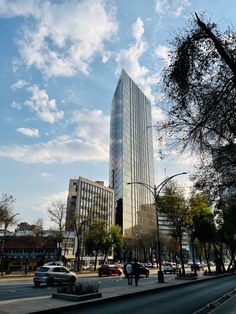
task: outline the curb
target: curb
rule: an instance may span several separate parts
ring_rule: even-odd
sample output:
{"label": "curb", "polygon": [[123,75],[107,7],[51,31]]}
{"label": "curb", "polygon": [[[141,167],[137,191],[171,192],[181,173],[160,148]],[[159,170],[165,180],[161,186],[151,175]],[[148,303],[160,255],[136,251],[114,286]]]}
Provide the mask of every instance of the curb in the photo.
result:
{"label": "curb", "polygon": [[[121,295],[117,295],[117,296],[106,297],[98,299],[89,300],[82,303],[72,304],[74,305],[68,305],[57,308],[48,309],[40,311],[32,312],[31,312],[27,314],[53,313],[57,314],[58,313],[66,313],[66,310],[71,310],[82,308],[99,304],[106,302],[107,303],[113,302],[115,300],[120,299]],[[160,293],[166,290],[170,289],[174,289],[179,286],[196,284],[204,280],[216,280],[222,276],[235,275],[235,273],[231,273],[229,274],[225,274],[219,275],[215,277],[206,278],[195,281],[196,280],[192,280],[188,282],[175,284],[173,285],[157,287],[145,290],[127,293],[123,295],[122,294],[122,299],[127,298],[131,298],[135,297],[139,295],[147,295],[156,292]]]}

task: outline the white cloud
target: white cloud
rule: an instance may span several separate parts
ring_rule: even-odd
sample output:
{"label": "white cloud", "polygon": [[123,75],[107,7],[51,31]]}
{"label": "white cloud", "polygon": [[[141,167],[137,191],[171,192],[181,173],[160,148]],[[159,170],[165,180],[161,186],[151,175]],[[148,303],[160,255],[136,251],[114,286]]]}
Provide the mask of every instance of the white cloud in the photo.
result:
{"label": "white cloud", "polygon": [[40,174],[42,175],[40,176],[45,177],[52,176],[52,174],[47,172],[44,172]]}
{"label": "white cloud", "polygon": [[186,7],[190,5],[190,1],[188,0],[157,0],[156,2],[155,11],[159,14],[172,15],[176,16],[180,16],[185,9]]}
{"label": "white cloud", "polygon": [[87,161],[94,160],[107,161],[109,156],[109,116],[104,115],[100,110],[84,110],[82,111],[74,112],[73,117],[73,122],[79,124],[71,136],[64,135],[43,143],[39,143],[32,145],[24,145],[4,146],[0,147],[0,156],[4,156],[19,161],[26,163],[60,164],[67,163],[71,163],[77,161]]}
{"label": "white cloud", "polygon": [[157,122],[161,122],[165,121],[166,118],[164,113],[160,108],[156,107],[152,107],[152,121],[153,125],[157,125],[159,123]]}
{"label": "white cloud", "polygon": [[19,50],[21,56],[24,61],[29,67],[34,66],[43,73],[46,77],[59,76],[70,76],[74,75],[80,71],[86,75],[89,71],[89,66],[98,53],[101,55],[103,62],[107,59],[108,55],[104,48],[104,43],[113,39],[113,35],[117,32],[117,24],[115,18],[115,10],[113,6],[107,2],[102,0],[84,0],[78,1],[74,0],[61,2],[43,1],[12,1],[2,0],[0,4],[0,15],[5,17],[20,16],[24,16],[26,22],[31,22],[21,30],[22,36],[18,38]]}
{"label": "white cloud", "polygon": [[158,84],[160,80],[160,75],[157,73],[151,75],[148,68],[140,64],[140,59],[147,50],[149,45],[143,40],[144,28],[144,24],[141,18],[139,16],[136,21],[132,27],[133,32],[133,36],[135,41],[134,45],[126,49],[121,50],[116,56],[117,67],[116,72],[117,75],[120,74],[121,68],[124,68],[127,72],[132,78],[142,89],[145,94],[152,102],[155,101],[155,95],[153,94],[152,87]]}
{"label": "white cloud", "polygon": [[18,89],[21,89],[27,85],[27,82],[23,80],[19,80],[11,86],[12,90],[15,91]]}
{"label": "white cloud", "polygon": [[62,112],[57,110],[56,100],[52,99],[50,100],[45,90],[40,90],[38,86],[34,85],[27,88],[28,93],[29,92],[33,94],[32,95],[24,104],[28,107],[42,120],[46,122],[48,122],[52,124],[57,121],[63,118],[64,114],[63,110]]}
{"label": "white cloud", "polygon": [[159,45],[155,50],[155,54],[158,58],[163,59],[167,66],[170,62],[169,53],[170,49],[168,47],[161,45]]}
{"label": "white cloud", "polygon": [[39,130],[37,129],[22,128],[18,128],[17,131],[18,132],[30,137],[39,137]]}

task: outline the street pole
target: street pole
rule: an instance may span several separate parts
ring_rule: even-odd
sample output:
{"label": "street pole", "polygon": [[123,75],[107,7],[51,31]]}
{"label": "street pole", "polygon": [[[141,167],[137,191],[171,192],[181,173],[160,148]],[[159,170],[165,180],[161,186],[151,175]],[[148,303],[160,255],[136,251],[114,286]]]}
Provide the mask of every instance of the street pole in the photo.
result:
{"label": "street pole", "polygon": [[148,184],[141,182],[137,181],[131,182],[126,183],[129,185],[133,184],[137,184],[141,185],[145,187],[150,191],[154,198],[155,204],[156,216],[157,236],[157,246],[158,262],[159,266],[158,275],[158,283],[164,283],[164,274],[162,270],[161,248],[160,240],[159,221],[158,209],[159,195],[164,186],[173,178],[180,175],[187,174],[187,172],[182,172],[171,176],[162,181],[158,186],[154,185],[154,187],[153,187]]}
{"label": "street pole", "polygon": [[158,205],[158,199],[159,193],[157,193],[157,188],[158,187],[154,186],[154,193],[155,203],[156,215],[157,233],[157,244],[158,262],[158,283],[164,283],[164,272],[162,271],[162,267],[161,250],[160,237],[159,226],[159,222]]}
{"label": "street pole", "polygon": [[196,265],[195,256],[194,247],[194,243],[193,232],[191,232],[191,245],[192,253],[192,257],[194,272],[194,276],[197,276]]}

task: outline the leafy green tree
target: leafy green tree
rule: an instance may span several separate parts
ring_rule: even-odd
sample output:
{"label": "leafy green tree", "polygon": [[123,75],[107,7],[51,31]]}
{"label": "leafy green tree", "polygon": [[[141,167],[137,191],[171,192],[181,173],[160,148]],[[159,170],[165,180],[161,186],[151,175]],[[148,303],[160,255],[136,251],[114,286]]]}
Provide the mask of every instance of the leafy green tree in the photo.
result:
{"label": "leafy green tree", "polygon": [[188,206],[182,189],[174,182],[172,180],[164,189],[164,194],[160,198],[160,210],[167,218],[169,227],[172,233],[173,237],[177,239],[179,244],[181,266],[183,274],[185,274],[184,261],[183,255],[182,244],[183,234],[192,223],[193,214],[191,210]]}
{"label": "leafy green tree", "polygon": [[196,237],[203,246],[205,258],[207,263],[208,271],[211,272],[210,265],[210,259],[211,247],[214,242],[215,235],[216,231],[216,226],[214,222],[214,218],[212,210],[209,205],[208,200],[206,196],[200,193],[194,194],[193,192],[189,201],[189,205],[194,213],[193,218],[193,222],[191,227],[193,230],[193,242]]}
{"label": "leafy green tree", "polygon": [[106,222],[105,222],[97,221],[99,222],[94,222],[90,225],[85,233],[85,246],[87,253],[91,255],[95,255],[95,261],[94,270],[96,270],[97,262],[97,258],[99,254],[103,251],[106,244],[107,234],[107,226]]}
{"label": "leafy green tree", "polygon": [[109,229],[107,222],[102,221],[98,221],[92,223],[88,228],[85,234],[85,244],[86,250],[88,254],[95,255],[95,261],[94,270],[96,270],[97,258],[100,253],[104,255],[104,263],[106,259],[109,252],[112,252],[112,250],[119,247],[123,245],[124,240],[122,235],[121,228],[117,225],[112,225]]}
{"label": "leafy green tree", "polygon": [[114,249],[118,249],[118,248],[122,247],[122,246],[124,242],[123,236],[121,231],[121,227],[117,225],[112,225],[109,231],[106,226],[106,230],[107,232],[106,234],[103,245],[101,251],[104,255],[104,264],[106,260],[109,252],[111,253]]}

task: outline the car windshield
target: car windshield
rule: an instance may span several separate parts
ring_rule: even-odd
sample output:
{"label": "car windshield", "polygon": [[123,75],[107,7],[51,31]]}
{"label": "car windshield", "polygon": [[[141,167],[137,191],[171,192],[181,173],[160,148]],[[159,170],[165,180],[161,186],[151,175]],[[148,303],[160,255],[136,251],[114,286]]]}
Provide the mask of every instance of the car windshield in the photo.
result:
{"label": "car windshield", "polygon": [[40,267],[37,269],[37,271],[42,272],[46,272],[51,268],[47,267],[42,267],[44,266]]}

